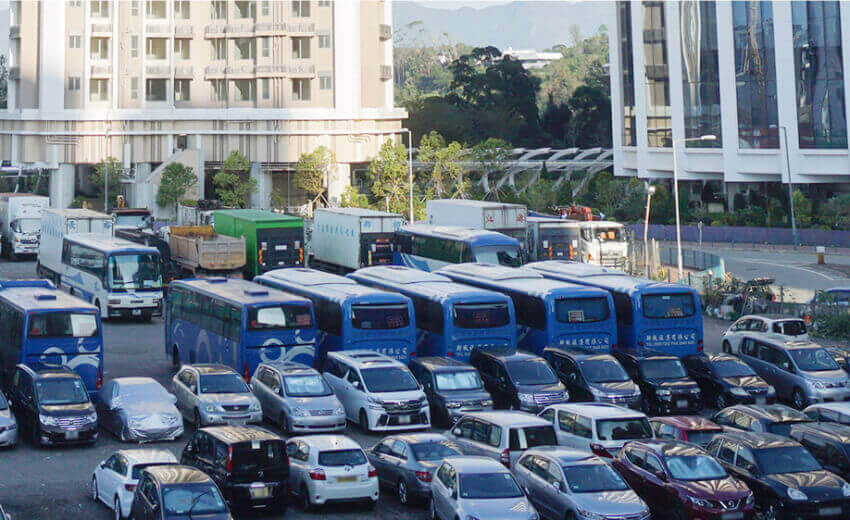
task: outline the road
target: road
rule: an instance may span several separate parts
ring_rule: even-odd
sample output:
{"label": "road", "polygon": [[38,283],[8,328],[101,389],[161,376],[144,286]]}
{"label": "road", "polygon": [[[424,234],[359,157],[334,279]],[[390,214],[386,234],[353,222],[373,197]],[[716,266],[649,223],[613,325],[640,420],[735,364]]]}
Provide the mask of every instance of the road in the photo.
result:
{"label": "road", "polygon": [[[17,448],[0,453],[0,500],[15,520],[30,520],[79,519],[94,520],[111,518],[110,513],[105,506],[93,502],[89,497],[89,484],[93,468],[115,450],[134,446],[121,443],[103,431],[98,442],[94,447],[34,449],[26,442],[21,442]],[[148,376],[156,379],[168,388],[173,374],[162,350],[162,320],[154,319],[152,323],[112,322],[104,323],[104,379],[128,376]],[[410,509],[401,506],[391,493],[382,491],[380,503],[372,512],[352,505],[330,506],[314,514],[306,514],[292,506],[286,518],[299,520],[306,519],[342,519],[351,520],[374,519],[382,520],[397,519],[413,520],[426,518],[427,508],[421,507]],[[0,279],[35,277],[33,262],[0,262]],[[720,349],[720,336],[726,324],[718,320],[706,319],[705,326],[706,348],[713,352]],[[350,426],[347,433],[365,448],[371,447],[380,437],[361,433],[355,426]],[[155,445],[170,449],[178,458],[188,434],[180,441]],[[246,517],[260,520],[271,517],[255,513]],[[279,433],[276,427],[266,425]],[[187,425],[187,433],[193,428]]]}

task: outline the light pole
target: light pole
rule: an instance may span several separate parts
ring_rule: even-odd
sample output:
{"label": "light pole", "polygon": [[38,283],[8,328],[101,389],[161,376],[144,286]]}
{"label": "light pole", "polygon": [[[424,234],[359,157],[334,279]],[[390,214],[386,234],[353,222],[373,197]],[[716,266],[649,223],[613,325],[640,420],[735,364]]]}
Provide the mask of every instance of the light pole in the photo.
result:
{"label": "light pole", "polygon": [[652,196],[655,192],[656,188],[652,185],[647,185],[647,195],[646,214],[644,230],[644,256],[646,277],[650,279],[649,262],[648,235],[648,229],[650,213],[651,201]]}
{"label": "light pole", "polygon": [[110,127],[105,131],[106,145],[107,150],[106,157],[104,168],[105,168],[104,173],[105,188],[104,191],[104,213],[108,213],[108,203],[109,197],[108,195],[109,179],[110,137]]}
{"label": "light pole", "polygon": [[788,175],[788,189],[789,193],[790,215],[792,230],[793,247],[796,251],[798,243],[798,239],[795,218],[795,213],[793,197],[793,188],[788,144],[787,129],[785,126],[780,126],[783,132],[786,164]]}
{"label": "light pole", "polygon": [[402,129],[402,132],[406,132],[408,136],[408,156],[409,162],[408,166],[409,180],[409,223],[413,224],[414,220],[413,189],[412,147],[412,132],[408,129]]}
{"label": "light pole", "polygon": [[678,280],[681,280],[683,273],[683,262],[681,242],[681,233],[679,201],[678,186],[677,147],[677,143],[684,143],[694,141],[712,141],[716,140],[716,135],[705,135],[697,137],[672,140],[673,162],[674,198],[676,225],[677,253],[677,269]]}

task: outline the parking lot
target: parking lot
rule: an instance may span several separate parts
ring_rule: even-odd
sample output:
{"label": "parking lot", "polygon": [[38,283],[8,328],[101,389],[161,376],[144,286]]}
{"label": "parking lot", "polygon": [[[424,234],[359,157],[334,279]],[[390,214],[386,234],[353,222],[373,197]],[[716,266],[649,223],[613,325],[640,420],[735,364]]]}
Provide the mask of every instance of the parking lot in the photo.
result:
{"label": "parking lot", "polygon": [[[22,519],[32,520],[66,518],[111,519],[111,511],[101,504],[96,504],[91,500],[89,484],[93,468],[115,450],[134,446],[119,442],[104,431],[94,447],[33,449],[27,442],[20,442],[17,448],[0,453],[0,500],[15,520]],[[162,350],[163,332],[161,319],[154,319],[151,323],[111,322],[104,324],[104,379],[128,376],[148,376],[156,379],[168,388],[173,374]],[[381,519],[414,519],[427,518],[427,507],[407,509],[400,505],[390,492],[384,492],[377,508],[372,512],[354,505],[331,506],[307,515],[295,507],[290,508],[286,518],[306,519],[311,518],[350,519],[376,518]],[[34,262],[14,262],[1,261],[0,266],[0,279],[35,277]],[[719,351],[719,338],[726,323],[717,320],[705,319],[705,343],[708,350]],[[372,446],[380,437],[374,435],[365,435],[351,424],[347,433],[365,448]],[[178,457],[192,427],[187,424],[187,435],[175,442],[155,445],[172,450]],[[262,514],[253,514],[250,518],[273,518]],[[276,427],[266,425],[271,429],[279,432]]]}

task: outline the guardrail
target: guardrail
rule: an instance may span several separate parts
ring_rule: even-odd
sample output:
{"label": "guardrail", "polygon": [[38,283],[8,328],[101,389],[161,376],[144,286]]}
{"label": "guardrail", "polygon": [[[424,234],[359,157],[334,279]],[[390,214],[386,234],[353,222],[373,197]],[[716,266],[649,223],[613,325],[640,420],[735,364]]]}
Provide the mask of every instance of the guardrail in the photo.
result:
{"label": "guardrail", "polygon": [[[793,234],[791,229],[785,228],[743,227],[735,226],[701,226],[690,225],[681,227],[682,242],[749,244],[793,245]],[[850,231],[843,231],[812,229],[798,229],[798,244],[804,246],[822,246],[850,248]],[[649,224],[648,234],[650,238],[662,241],[676,241],[676,228],[672,225],[663,225]],[[637,223],[626,226],[633,232],[635,237],[643,237],[644,223]]]}

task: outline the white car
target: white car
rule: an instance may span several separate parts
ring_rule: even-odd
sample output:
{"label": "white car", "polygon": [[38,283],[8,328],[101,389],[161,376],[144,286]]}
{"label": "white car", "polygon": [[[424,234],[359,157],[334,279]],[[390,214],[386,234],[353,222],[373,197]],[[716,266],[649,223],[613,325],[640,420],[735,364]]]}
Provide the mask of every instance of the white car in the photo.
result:
{"label": "white car", "polygon": [[430,428],[430,417],[429,404],[423,390],[405,364],[371,350],[350,350],[329,353],[324,364],[323,375],[345,409],[347,419],[358,424],[363,431],[383,431],[425,429]]}
{"label": "white car", "polygon": [[91,482],[92,499],[101,502],[112,509],[116,520],[129,517],[136,485],[143,469],[150,466],[179,464],[178,459],[169,451],[162,449],[131,449],[127,450],[119,450],[95,467]]}
{"label": "white car", "polygon": [[315,435],[289,438],[286,448],[290,466],[289,473],[289,488],[305,511],[330,502],[348,502],[360,500],[372,506],[378,503],[379,495],[379,482],[376,468],[369,463],[365,453],[355,441],[344,435]]}
{"label": "white car", "polygon": [[742,340],[747,333],[762,333],[767,334],[776,339],[782,339],[798,341],[809,341],[808,329],[804,320],[790,316],[782,315],[745,315],[734,322],[724,333],[722,339],[722,350],[727,353],[738,354]]}
{"label": "white car", "polygon": [[838,423],[850,426],[850,402],[827,402],[814,404],[807,407],[802,411],[807,415],[817,422]]}
{"label": "white car", "polygon": [[654,433],[646,415],[641,412],[612,404],[592,402],[594,403],[580,403],[558,404],[548,407],[538,416],[554,426],[559,446],[564,446],[606,457],[612,457],[629,440],[646,440],[654,438]]}

